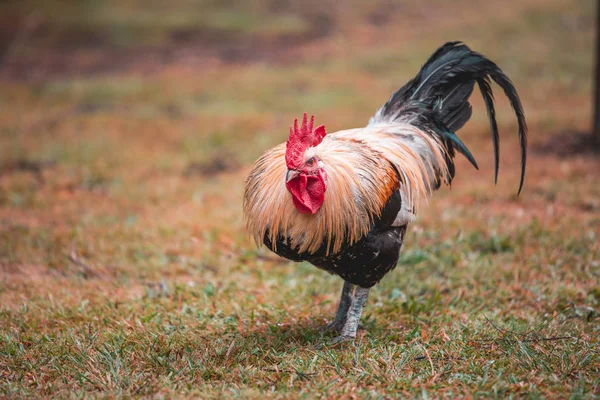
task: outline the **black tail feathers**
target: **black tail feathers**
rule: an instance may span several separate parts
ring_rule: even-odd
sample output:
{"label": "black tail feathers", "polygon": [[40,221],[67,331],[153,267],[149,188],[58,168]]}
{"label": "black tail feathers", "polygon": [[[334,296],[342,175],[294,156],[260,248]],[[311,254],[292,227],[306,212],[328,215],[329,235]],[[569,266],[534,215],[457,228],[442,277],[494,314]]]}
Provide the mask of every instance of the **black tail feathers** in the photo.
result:
{"label": "black tail feathers", "polygon": [[[519,97],[511,81],[495,63],[459,42],[449,42],[437,49],[422,67],[417,76],[396,92],[391,97],[377,112],[369,124],[394,121],[410,123],[440,136],[445,142],[452,157],[455,149],[461,153],[478,169],[477,163],[469,150],[455,133],[471,118],[472,108],[468,101],[476,83],[479,87],[485,102],[491,127],[495,159],[495,181],[497,181],[499,162],[499,135],[495,116],[494,99],[491,87],[491,80],[499,85],[507,96],[516,115],[521,149],[521,175],[519,189],[519,194],[523,187],[526,163],[527,147],[527,127],[523,110]],[[449,169],[453,175],[454,166],[449,164]]]}

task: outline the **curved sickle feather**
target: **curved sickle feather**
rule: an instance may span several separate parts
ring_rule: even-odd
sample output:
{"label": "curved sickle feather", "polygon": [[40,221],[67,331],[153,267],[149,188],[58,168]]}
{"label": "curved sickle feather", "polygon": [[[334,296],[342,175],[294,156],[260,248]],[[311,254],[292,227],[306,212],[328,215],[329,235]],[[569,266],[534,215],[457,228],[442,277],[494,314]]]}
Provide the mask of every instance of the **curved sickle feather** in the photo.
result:
{"label": "curved sickle feather", "polygon": [[499,166],[499,133],[495,115],[494,99],[492,90],[489,82],[487,78],[482,78],[477,80],[478,85],[485,102],[490,123],[492,133],[492,137],[494,149],[495,165],[495,183],[496,185],[498,180]]}
{"label": "curved sickle feather", "polygon": [[527,155],[527,134],[528,130],[524,114],[523,108],[516,90],[508,77],[496,66],[495,71],[489,74],[493,80],[503,89],[505,94],[508,98],[517,118],[518,124],[518,132],[521,150],[521,174],[518,194],[520,194],[524,183]]}

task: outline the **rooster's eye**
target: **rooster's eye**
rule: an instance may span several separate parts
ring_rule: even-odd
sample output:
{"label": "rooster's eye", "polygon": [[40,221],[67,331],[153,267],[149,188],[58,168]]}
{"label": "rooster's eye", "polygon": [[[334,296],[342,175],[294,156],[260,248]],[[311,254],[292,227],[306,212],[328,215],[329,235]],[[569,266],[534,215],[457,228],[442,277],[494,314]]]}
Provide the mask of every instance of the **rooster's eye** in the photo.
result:
{"label": "rooster's eye", "polygon": [[308,167],[309,166],[313,166],[314,162],[314,158],[310,158],[307,162]]}

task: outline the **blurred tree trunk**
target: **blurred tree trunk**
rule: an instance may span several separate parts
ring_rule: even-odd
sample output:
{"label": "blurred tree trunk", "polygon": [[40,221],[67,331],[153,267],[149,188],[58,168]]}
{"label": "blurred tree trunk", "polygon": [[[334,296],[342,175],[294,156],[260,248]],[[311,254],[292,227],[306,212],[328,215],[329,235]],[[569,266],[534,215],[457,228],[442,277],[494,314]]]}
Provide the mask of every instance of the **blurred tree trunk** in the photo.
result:
{"label": "blurred tree trunk", "polygon": [[600,0],[597,0],[597,7],[596,11],[597,15],[596,28],[596,41],[595,64],[595,86],[594,113],[594,117],[593,134],[595,138],[597,146],[600,146]]}

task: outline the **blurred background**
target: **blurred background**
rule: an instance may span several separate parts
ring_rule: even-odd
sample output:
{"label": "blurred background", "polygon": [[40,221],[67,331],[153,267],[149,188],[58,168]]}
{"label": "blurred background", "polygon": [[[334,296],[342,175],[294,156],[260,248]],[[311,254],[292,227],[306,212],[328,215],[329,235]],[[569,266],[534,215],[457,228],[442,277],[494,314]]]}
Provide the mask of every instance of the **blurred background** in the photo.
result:
{"label": "blurred background", "polygon": [[[310,299],[285,310],[298,318],[331,314],[339,281],[309,266],[287,263],[251,244],[245,233],[241,211],[243,183],[253,161],[267,148],[287,140],[289,124],[306,110],[330,131],[362,126],[391,93],[413,77],[430,54],[446,41],[460,40],[495,61],[513,81],[522,99],[530,129],[530,154],[524,192],[517,198],[519,165],[516,118],[496,87],[501,145],[500,183],[493,184],[493,153],[485,108],[478,93],[473,95],[474,117],[459,134],[478,160],[480,172],[461,159],[452,188],[440,190],[421,214],[408,238],[402,262],[413,272],[384,280],[376,297],[386,307],[408,292],[408,303],[425,293],[466,287],[474,297],[490,289],[485,309],[501,313],[508,298],[547,299],[541,310],[556,310],[574,302],[583,307],[597,307],[600,299],[592,281],[598,277],[598,227],[600,223],[600,159],[591,141],[595,6],[594,0],[404,1],[171,0],[1,1],[0,5],[0,298],[7,328],[25,320],[32,332],[58,332],[40,321],[70,309],[79,320],[103,330],[114,324],[95,317],[108,314],[117,322],[130,317],[117,303],[149,315],[148,307],[178,316],[180,326],[186,325],[180,302],[217,308],[225,315],[235,314],[243,321],[253,309],[267,323],[286,321],[282,311],[293,297]],[[223,333],[229,322],[214,314],[207,321],[194,314],[205,330]],[[511,287],[520,272],[531,293]],[[12,313],[26,303],[36,317]],[[407,306],[404,315],[428,311]],[[397,323],[380,316],[377,324]],[[35,341],[40,351],[51,345]]]}

